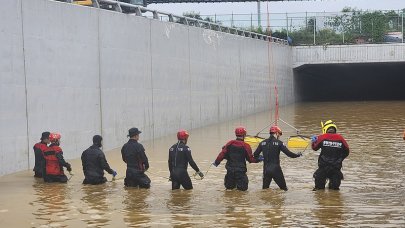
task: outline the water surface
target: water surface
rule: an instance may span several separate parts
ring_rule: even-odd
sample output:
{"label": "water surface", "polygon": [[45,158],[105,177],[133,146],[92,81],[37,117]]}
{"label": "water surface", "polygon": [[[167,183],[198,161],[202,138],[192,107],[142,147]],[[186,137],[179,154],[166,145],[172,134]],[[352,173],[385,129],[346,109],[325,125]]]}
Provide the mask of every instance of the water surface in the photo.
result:
{"label": "water surface", "polygon": [[[305,135],[320,134],[320,120],[332,119],[337,123],[339,132],[346,138],[351,150],[349,157],[344,161],[343,170],[345,177],[340,191],[312,191],[313,185],[312,173],[316,170],[318,154],[310,149],[304,150],[304,157],[292,159],[282,155],[281,163],[289,191],[280,191],[274,182],[268,190],[261,190],[262,164],[248,164],[249,190],[246,192],[224,190],[223,181],[225,170],[223,162],[218,168],[210,166],[224,144],[233,137],[233,129],[240,124],[246,126],[249,133],[254,134],[267,125],[273,113],[266,112],[227,122],[190,131],[189,145],[195,160],[204,173],[208,170],[206,178],[202,180],[193,180],[194,190],[190,191],[179,190],[171,191],[171,184],[167,181],[168,173],[167,162],[168,148],[177,141],[174,135],[150,141],[143,141],[151,166],[149,175],[152,180],[152,186],[150,190],[124,188],[122,179],[99,186],[85,186],[81,184],[83,177],[80,160],[71,161],[75,174],[67,184],[44,184],[42,180],[34,179],[30,170],[0,177],[0,227],[134,227],[179,226],[214,227],[218,226],[241,227],[277,226],[288,227],[361,227],[405,227],[405,142],[402,138],[402,133],[405,128],[405,101],[391,101],[387,102],[358,102],[302,103],[285,107],[280,110],[280,117],[300,130]],[[117,170],[120,177],[125,174],[125,167],[118,149],[105,153],[112,168]],[[281,139],[285,142],[295,131],[284,124],[280,123],[284,133]],[[190,168],[190,175],[195,172]]]}

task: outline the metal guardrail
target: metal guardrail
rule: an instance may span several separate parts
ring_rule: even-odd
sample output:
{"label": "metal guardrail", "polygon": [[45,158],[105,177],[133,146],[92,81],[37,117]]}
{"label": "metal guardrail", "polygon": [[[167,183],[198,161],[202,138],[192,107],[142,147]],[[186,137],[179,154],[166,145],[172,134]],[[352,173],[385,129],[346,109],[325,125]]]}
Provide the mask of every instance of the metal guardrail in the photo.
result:
{"label": "metal guardrail", "polygon": [[[143,16],[143,13],[148,12],[152,13],[153,17],[152,18],[156,20],[161,20],[162,16],[163,15],[167,17],[169,22],[178,22],[184,24],[188,26],[193,26],[212,30],[251,38],[256,39],[288,45],[287,40],[269,36],[241,29],[234,27],[230,27],[208,21],[196,19],[190,17],[180,16],[165,12],[153,10],[137,5],[122,2],[114,0],[92,0],[93,7],[98,8],[106,8],[107,5],[109,9],[119,12],[123,13],[127,13],[128,9],[132,12],[128,13],[137,16]],[[65,0],[69,3],[74,3],[74,0]],[[123,6],[127,10],[123,11]]]}

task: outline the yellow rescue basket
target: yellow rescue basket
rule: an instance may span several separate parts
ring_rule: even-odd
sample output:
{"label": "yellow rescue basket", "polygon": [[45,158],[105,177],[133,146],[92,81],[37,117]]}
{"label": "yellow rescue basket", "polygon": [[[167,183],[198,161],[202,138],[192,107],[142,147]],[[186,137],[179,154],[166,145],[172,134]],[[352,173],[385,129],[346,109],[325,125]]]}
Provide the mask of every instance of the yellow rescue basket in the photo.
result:
{"label": "yellow rescue basket", "polygon": [[290,148],[307,148],[311,142],[311,139],[308,137],[300,135],[296,135],[294,136],[290,136],[287,143],[287,147]]}
{"label": "yellow rescue basket", "polygon": [[264,140],[264,138],[258,136],[254,136],[246,135],[244,139],[245,142],[251,146],[252,150],[256,149],[258,146],[260,142]]}

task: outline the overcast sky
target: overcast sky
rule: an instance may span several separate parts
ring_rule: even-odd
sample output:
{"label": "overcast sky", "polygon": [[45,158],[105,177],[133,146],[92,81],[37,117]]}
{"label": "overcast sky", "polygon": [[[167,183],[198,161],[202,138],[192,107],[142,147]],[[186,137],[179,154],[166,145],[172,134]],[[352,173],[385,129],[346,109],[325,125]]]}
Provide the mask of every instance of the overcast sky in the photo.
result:
{"label": "overcast sky", "polygon": [[[268,3],[270,13],[302,12],[332,12],[341,11],[346,6],[354,8],[366,10],[366,9],[373,10],[396,10],[405,8],[405,0],[318,0],[314,1],[295,1],[273,2]],[[148,8],[155,9],[179,15],[181,15],[185,12],[193,11],[198,12],[202,15],[227,14],[235,13],[244,14],[257,13],[257,2],[251,2],[249,3],[202,3],[198,4],[194,3],[172,4],[152,4],[148,6]],[[267,13],[267,2],[261,2],[261,13]]]}

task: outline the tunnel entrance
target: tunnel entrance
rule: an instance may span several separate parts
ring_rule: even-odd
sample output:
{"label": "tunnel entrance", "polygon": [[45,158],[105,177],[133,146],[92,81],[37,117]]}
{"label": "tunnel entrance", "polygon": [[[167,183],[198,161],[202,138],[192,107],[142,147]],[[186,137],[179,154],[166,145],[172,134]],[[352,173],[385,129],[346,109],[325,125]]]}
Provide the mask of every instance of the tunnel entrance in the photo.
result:
{"label": "tunnel entrance", "polygon": [[389,63],[357,63],[335,64],[309,64],[303,65],[294,69],[294,76],[295,96],[298,101],[353,101],[357,100],[361,101],[368,100],[405,100],[405,62],[391,62]]}

